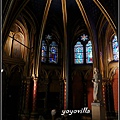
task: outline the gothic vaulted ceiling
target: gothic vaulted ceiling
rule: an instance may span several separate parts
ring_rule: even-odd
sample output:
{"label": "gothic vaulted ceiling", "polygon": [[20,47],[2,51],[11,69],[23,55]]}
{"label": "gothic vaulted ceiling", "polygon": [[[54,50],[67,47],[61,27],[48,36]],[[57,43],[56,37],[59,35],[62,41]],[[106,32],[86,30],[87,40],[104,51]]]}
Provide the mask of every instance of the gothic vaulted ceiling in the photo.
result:
{"label": "gothic vaulted ceiling", "polygon": [[[76,33],[78,29],[82,29],[82,27],[85,28],[85,26],[87,27],[89,23],[92,28],[97,29],[99,23],[103,14],[104,14],[104,10],[106,11],[112,20],[115,25],[117,26],[117,15],[116,17],[117,11],[117,0],[79,0],[66,0],[64,3],[64,0],[49,0],[51,1],[49,8],[46,9],[48,9],[48,13],[45,27],[47,28],[45,32],[48,33],[53,31],[58,30],[60,34],[62,34],[63,28],[62,28],[64,23],[63,22],[63,14],[65,14],[67,18],[66,22],[67,28],[70,33],[70,34],[74,34],[75,31]],[[26,8],[27,8],[31,11],[32,11],[39,25],[40,26],[41,26],[43,19],[43,15],[45,11],[45,7],[48,1],[46,0],[30,0],[27,5]],[[104,9],[101,9],[101,6],[99,6],[99,1],[101,4]],[[66,8],[62,8],[62,4],[65,4]],[[62,9],[65,9],[65,13],[63,12],[64,10]],[[88,21],[85,20],[88,19]]]}
{"label": "gothic vaulted ceiling", "polygon": [[[118,1],[116,0],[27,0],[27,2],[26,3],[22,1],[18,0],[15,1],[13,0],[15,2],[15,6],[13,8],[13,12],[11,12],[12,19],[13,19],[16,14],[14,13],[17,12],[22,13],[26,14],[26,13],[31,15],[34,20],[37,27],[36,26],[36,30],[38,33],[39,34],[41,30],[43,34],[41,35],[43,36],[46,34],[51,34],[57,38],[59,39],[63,39],[65,33],[62,31],[66,31],[66,33],[68,37],[69,38],[76,39],[73,37],[78,37],[80,33],[85,32],[89,34],[92,32],[98,32],[100,22],[104,16],[107,21],[107,22],[111,24],[111,25],[114,30],[118,29],[116,28],[118,21],[117,22],[118,15],[117,17]],[[7,11],[6,7],[8,6],[6,4],[3,0],[3,20],[5,16],[5,12]],[[4,26],[4,19],[3,21],[3,28]],[[6,2],[9,4],[9,1]],[[19,20],[19,14],[17,17],[18,17]],[[14,16],[12,16],[13,13]],[[18,10],[19,7],[19,12]]]}

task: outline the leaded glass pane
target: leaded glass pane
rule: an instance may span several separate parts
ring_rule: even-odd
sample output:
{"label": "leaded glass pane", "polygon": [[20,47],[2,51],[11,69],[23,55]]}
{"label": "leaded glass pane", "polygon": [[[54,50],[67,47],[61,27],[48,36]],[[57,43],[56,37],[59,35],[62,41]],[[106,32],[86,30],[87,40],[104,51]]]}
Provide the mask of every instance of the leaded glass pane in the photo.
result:
{"label": "leaded glass pane", "polygon": [[114,36],[114,39],[112,41],[113,53],[113,59],[117,61],[118,59],[119,61],[119,51],[117,39],[117,36]]}
{"label": "leaded glass pane", "polygon": [[47,52],[47,46],[44,40],[42,41],[42,45],[41,58],[41,62],[46,62]]}
{"label": "leaded glass pane", "polygon": [[55,41],[52,41],[52,42],[49,47],[49,62],[52,63],[57,63],[58,61],[58,46]]}
{"label": "leaded glass pane", "polygon": [[93,63],[92,54],[92,45],[91,41],[87,41],[89,42],[86,44],[86,63]]}
{"label": "leaded glass pane", "polygon": [[83,54],[83,44],[82,46],[81,42],[78,41],[74,47],[74,62],[75,64],[79,64],[83,63],[83,57],[84,59]]}

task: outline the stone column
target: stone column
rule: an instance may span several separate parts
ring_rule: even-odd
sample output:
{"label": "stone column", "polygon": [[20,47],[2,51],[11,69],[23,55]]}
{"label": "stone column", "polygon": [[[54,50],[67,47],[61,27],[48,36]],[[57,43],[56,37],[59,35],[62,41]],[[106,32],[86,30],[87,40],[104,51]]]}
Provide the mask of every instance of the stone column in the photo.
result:
{"label": "stone column", "polygon": [[65,111],[67,107],[67,103],[66,90],[66,80],[64,80],[64,109]]}
{"label": "stone column", "polygon": [[103,102],[105,109],[105,118],[107,116],[106,113],[106,95],[105,97],[106,89],[106,85],[107,79],[104,78],[102,84],[102,92],[103,98]]}
{"label": "stone column", "polygon": [[64,82],[61,78],[59,81],[60,81],[60,108],[61,110],[64,109]]}
{"label": "stone column", "polygon": [[36,108],[36,104],[37,100],[36,102],[37,98],[37,85],[38,79],[39,78],[35,77],[31,79],[33,79],[33,97],[32,101],[33,99],[32,106],[32,111],[31,115],[30,120],[38,120],[37,116],[38,118],[37,114],[38,115]]}
{"label": "stone column", "polygon": [[29,105],[30,93],[30,89],[31,77],[27,77],[26,80],[26,93],[25,106],[25,111],[24,109],[25,113],[29,113]]}
{"label": "stone column", "polygon": [[29,107],[30,93],[30,89],[31,77],[26,77],[26,80],[24,82],[25,86],[23,87],[26,87],[25,99],[24,102],[24,110],[22,115],[21,116],[22,120],[28,120],[29,116]]}
{"label": "stone column", "polygon": [[106,88],[107,86],[106,98],[107,96],[106,103],[107,109],[106,107],[107,111],[107,116],[108,118],[112,116],[114,116],[114,106],[113,102],[114,104],[113,95],[112,82],[113,81],[108,80],[107,84]]}

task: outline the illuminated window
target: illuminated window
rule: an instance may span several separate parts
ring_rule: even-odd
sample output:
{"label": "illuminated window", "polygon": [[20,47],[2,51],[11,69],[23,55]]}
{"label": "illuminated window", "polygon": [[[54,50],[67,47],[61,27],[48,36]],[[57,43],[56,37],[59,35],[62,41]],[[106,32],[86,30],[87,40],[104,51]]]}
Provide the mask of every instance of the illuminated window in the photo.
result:
{"label": "illuminated window", "polygon": [[118,45],[117,36],[114,36],[113,40],[112,41],[113,54],[113,59],[116,61],[120,60],[119,59],[119,50]]}
{"label": "illuminated window", "polygon": [[75,64],[79,64],[83,63],[83,44],[82,46],[81,42],[78,41],[74,47],[74,62]]}
{"label": "illuminated window", "polygon": [[41,62],[46,62],[47,52],[47,46],[45,41],[43,39],[42,43],[42,47],[41,56]]}
{"label": "illuminated window", "polygon": [[87,41],[89,42],[86,44],[86,63],[93,63],[92,54],[92,45],[91,41]]}
{"label": "illuminated window", "polygon": [[87,63],[93,63],[92,48],[92,44],[90,40],[88,39],[88,35],[83,34],[78,40],[75,45],[74,48],[74,63],[77,64],[87,64],[85,63],[89,64]]}
{"label": "illuminated window", "polygon": [[58,59],[58,46],[55,41],[51,41],[53,42],[49,45],[49,62],[52,63],[57,63]]}
{"label": "illuminated window", "polygon": [[41,62],[48,63],[53,63],[57,64],[58,62],[58,43],[57,45],[56,41],[53,41],[51,36],[50,35],[46,35],[46,36],[45,40],[42,41],[41,56]]}

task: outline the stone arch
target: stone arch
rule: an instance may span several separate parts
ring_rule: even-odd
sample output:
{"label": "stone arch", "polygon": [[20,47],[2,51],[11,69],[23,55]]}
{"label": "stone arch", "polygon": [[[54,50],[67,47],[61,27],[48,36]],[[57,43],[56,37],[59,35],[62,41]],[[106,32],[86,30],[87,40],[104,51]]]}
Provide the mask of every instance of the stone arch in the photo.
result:
{"label": "stone arch", "polygon": [[12,65],[10,68],[10,74],[15,71],[16,67],[17,68],[19,72],[23,73],[24,70],[22,66],[20,65]]}
{"label": "stone arch", "polygon": [[[56,91],[60,91],[57,89],[60,89],[60,79],[61,81],[60,77],[61,79],[60,72],[57,70],[52,70],[48,72],[49,86],[50,84],[49,88],[50,86],[50,90],[55,91],[51,89],[54,89],[52,87],[56,88]],[[58,87],[58,88],[55,86],[54,85],[55,83]],[[51,86],[52,85],[54,86]]]}
{"label": "stone arch", "polygon": [[56,77],[61,78],[61,73],[57,70],[52,70],[48,72],[48,77],[51,77],[53,75],[58,76]]}
{"label": "stone arch", "polygon": [[109,70],[109,79],[112,80],[114,75],[115,75],[115,72],[117,68],[118,70],[118,66],[114,67]]}
{"label": "stone arch", "polygon": [[22,95],[22,80],[23,68],[22,70],[21,66],[17,65],[13,65],[12,67],[11,65],[10,72],[10,73],[7,92],[6,98],[7,96],[6,103],[6,108],[7,118],[10,119],[18,119],[18,111],[20,110],[21,104],[22,106],[21,100],[23,96]]}
{"label": "stone arch", "polygon": [[60,81],[61,79],[60,75],[61,75],[59,71],[60,70],[52,70],[48,72],[48,82],[49,80],[48,87],[48,109],[55,109],[53,108],[59,109],[60,107],[60,101],[61,93],[60,95],[61,89]]}
{"label": "stone arch", "polygon": [[92,69],[91,69],[87,70],[87,71],[84,76],[85,79],[87,79],[90,75],[92,71]]}
{"label": "stone arch", "polygon": [[10,73],[10,72],[8,64],[3,63],[2,68],[4,73],[5,72],[7,75],[8,77]]}
{"label": "stone arch", "polygon": [[43,68],[41,68],[41,70],[39,74],[40,80],[41,81],[46,81],[48,79],[48,75],[47,71]]}
{"label": "stone arch", "polygon": [[117,115],[118,111],[118,73],[119,69],[118,66],[117,66],[113,63],[111,67],[110,67],[108,71],[109,71],[108,74],[109,72],[108,76],[108,80],[109,79],[106,85],[106,90],[107,88],[106,93],[106,97],[105,95],[106,99],[106,108],[108,115],[110,114],[114,116]]}
{"label": "stone arch", "polygon": [[78,70],[76,71],[75,69],[72,73],[72,77],[77,74],[80,75],[84,74],[83,71]]}

